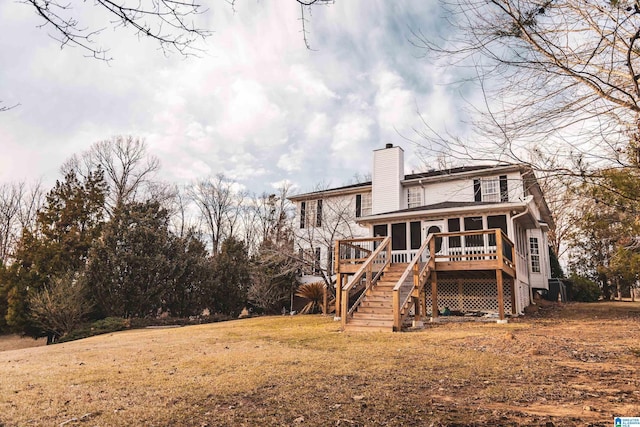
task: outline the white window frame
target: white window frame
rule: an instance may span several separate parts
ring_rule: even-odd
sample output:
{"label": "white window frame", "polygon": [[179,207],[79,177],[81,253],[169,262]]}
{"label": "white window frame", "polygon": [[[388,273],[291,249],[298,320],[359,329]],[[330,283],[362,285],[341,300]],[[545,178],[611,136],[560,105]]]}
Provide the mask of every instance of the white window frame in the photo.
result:
{"label": "white window frame", "polygon": [[529,237],[530,256],[531,272],[534,273],[541,273],[541,265],[539,243],[539,239],[536,237]]}
{"label": "white window frame", "polygon": [[483,178],[480,180],[481,184],[481,194],[483,202],[501,202],[500,181],[498,177],[492,177],[490,178]]}
{"label": "white window frame", "polygon": [[366,216],[370,216],[372,212],[372,194],[370,193],[364,193],[362,194],[361,195],[361,200],[360,204],[361,216],[365,217]]}
{"label": "white window frame", "polygon": [[422,187],[409,187],[407,190],[407,207],[410,208],[418,207],[422,206],[422,195],[423,191]]}

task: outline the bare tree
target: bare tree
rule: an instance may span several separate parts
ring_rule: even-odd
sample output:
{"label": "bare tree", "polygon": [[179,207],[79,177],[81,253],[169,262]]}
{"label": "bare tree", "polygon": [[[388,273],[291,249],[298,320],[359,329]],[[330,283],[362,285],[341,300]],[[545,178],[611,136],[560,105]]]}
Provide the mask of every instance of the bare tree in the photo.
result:
{"label": "bare tree", "polygon": [[33,230],[37,213],[41,205],[43,197],[40,182],[37,182],[29,188],[25,182],[0,184],[0,263],[7,264],[11,260],[15,246],[21,236],[22,230]]}
{"label": "bare tree", "polygon": [[234,190],[234,182],[223,174],[219,174],[214,177],[209,177],[195,183],[188,191],[191,198],[196,205],[200,213],[201,222],[203,222],[211,241],[213,254],[218,254],[221,243],[224,239],[232,235],[236,231],[236,226],[240,212],[241,203],[244,196],[240,193]]}
{"label": "bare tree", "polygon": [[288,200],[292,186],[290,182],[285,182],[273,193],[263,193],[260,195],[252,195],[247,201],[242,212],[242,229],[244,233],[244,238],[250,249],[250,253],[254,253],[267,241],[271,241],[277,245],[290,237],[290,220],[293,216],[294,212],[294,205]]}
{"label": "bare tree", "polygon": [[[41,26],[51,29],[50,36],[59,42],[62,47],[69,46],[80,47],[92,57],[103,60],[111,60],[107,49],[95,44],[103,29],[108,27],[133,29],[138,37],[146,37],[158,42],[163,52],[176,51],[185,55],[197,52],[194,43],[209,36],[212,32],[196,26],[193,19],[205,11],[201,5],[192,0],[164,0],[160,1],[136,0],[98,0],[92,3],[51,0],[23,0],[25,4],[33,7],[44,22]],[[103,23],[98,27],[91,27],[82,22],[82,16],[89,13],[82,8],[98,9],[102,15]]]}
{"label": "bare tree", "polygon": [[[39,26],[50,29],[50,36],[59,42],[62,47],[69,46],[79,47],[90,56],[102,60],[111,60],[108,49],[97,44],[101,34],[105,29],[111,27],[115,30],[128,27],[140,38],[148,38],[158,43],[163,53],[177,52],[183,55],[194,55],[201,51],[196,42],[205,39],[211,35],[213,31],[197,26],[196,21],[199,15],[206,13],[207,9],[194,0],[97,0],[91,3],[54,0],[22,0],[24,4],[32,7],[44,22]],[[300,16],[302,36],[306,46],[310,49],[308,39],[307,18],[313,5],[330,4],[335,0],[295,0],[300,6]],[[82,22],[85,15],[85,21],[90,21],[87,17],[92,10],[100,13],[97,18],[103,22],[96,27],[89,26]],[[227,0],[231,7],[235,8],[236,0]]]}
{"label": "bare tree", "polygon": [[80,156],[74,155],[64,163],[61,169],[63,173],[74,170],[81,176],[86,176],[91,171],[99,167],[103,169],[109,185],[109,194],[107,200],[108,209],[112,212],[118,206],[128,202],[136,200],[142,194],[149,196],[150,190],[154,185],[153,179],[160,166],[159,160],[154,156],[148,154],[144,139],[131,136],[117,136],[107,140],[99,141],[93,144],[90,149],[84,152]]}
{"label": "bare tree", "polygon": [[436,40],[416,31],[415,44],[466,80],[478,83],[483,95],[480,101],[470,104],[472,132],[464,136],[447,131],[437,132],[425,119],[425,126],[417,132],[428,141],[417,142],[434,155],[445,152],[456,158],[528,163],[540,170],[580,177],[596,173],[603,166],[628,167],[622,152],[627,142],[625,133],[634,123],[640,110],[639,72],[640,2],[634,0],[585,2],[580,0],[546,1],[524,0],[441,0],[453,29],[447,31],[446,38]]}
{"label": "bare tree", "polygon": [[24,188],[24,183],[15,183],[13,184],[6,184],[0,185],[0,263],[6,264],[10,257],[11,252],[19,237],[19,217],[22,205],[22,199]]}

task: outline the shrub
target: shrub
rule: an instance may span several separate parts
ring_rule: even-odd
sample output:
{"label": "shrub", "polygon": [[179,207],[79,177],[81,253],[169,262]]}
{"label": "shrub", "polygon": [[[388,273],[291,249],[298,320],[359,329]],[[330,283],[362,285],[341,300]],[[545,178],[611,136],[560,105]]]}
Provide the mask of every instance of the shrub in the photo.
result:
{"label": "shrub", "polygon": [[75,330],[83,321],[93,308],[87,297],[88,288],[83,275],[76,274],[71,272],[53,279],[50,285],[46,286],[41,290],[31,295],[29,302],[31,319],[48,337],[48,343],[51,343]]}
{"label": "shrub", "polygon": [[300,286],[296,294],[296,295],[305,299],[309,301],[300,311],[301,314],[312,314],[320,311],[322,306],[324,294],[324,282],[314,282],[312,283],[307,283]]}
{"label": "shrub", "polygon": [[580,302],[593,302],[598,301],[601,295],[601,291],[598,285],[594,282],[584,277],[572,274],[570,278],[573,285],[572,288],[572,300]]}

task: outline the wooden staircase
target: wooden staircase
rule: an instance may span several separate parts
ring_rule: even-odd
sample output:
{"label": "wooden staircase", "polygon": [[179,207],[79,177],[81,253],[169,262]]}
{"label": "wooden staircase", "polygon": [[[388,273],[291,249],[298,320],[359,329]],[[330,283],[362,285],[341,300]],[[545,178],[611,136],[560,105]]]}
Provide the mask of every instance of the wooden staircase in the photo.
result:
{"label": "wooden staircase", "polygon": [[375,286],[368,290],[362,301],[347,324],[345,330],[350,331],[393,331],[393,289],[409,264],[405,263],[392,263],[386,267],[380,279]]}

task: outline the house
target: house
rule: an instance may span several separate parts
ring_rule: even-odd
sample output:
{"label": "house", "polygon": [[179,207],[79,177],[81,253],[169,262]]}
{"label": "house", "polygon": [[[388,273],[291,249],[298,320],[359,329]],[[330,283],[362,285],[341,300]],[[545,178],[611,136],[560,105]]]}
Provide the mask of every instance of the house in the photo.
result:
{"label": "house", "polygon": [[316,191],[291,197],[296,206],[296,244],[302,257],[312,261],[303,275],[303,281],[336,278],[336,314],[345,329],[371,328],[400,330],[404,322],[412,318],[415,325],[420,325],[426,315],[436,322],[442,313],[483,313],[496,316],[501,323],[508,317],[520,315],[531,302],[533,291],[547,289],[551,272],[547,234],[553,220],[533,171],[528,165],[510,165],[472,166],[409,174],[404,173],[404,150],[388,143],[385,148],[373,151],[372,182]]}

